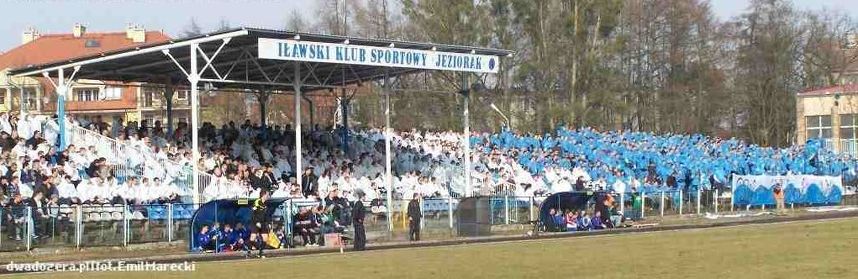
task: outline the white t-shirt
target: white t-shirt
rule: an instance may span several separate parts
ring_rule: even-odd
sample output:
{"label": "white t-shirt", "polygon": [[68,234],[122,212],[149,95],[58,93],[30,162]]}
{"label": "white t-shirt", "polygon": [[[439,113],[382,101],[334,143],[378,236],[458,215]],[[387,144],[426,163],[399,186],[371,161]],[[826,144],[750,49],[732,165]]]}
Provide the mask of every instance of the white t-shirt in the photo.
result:
{"label": "white t-shirt", "polygon": [[59,195],[60,198],[68,198],[66,199],[75,198],[79,198],[78,192],[76,188],[75,188],[73,184],[67,181],[63,181],[57,185],[57,191]]}

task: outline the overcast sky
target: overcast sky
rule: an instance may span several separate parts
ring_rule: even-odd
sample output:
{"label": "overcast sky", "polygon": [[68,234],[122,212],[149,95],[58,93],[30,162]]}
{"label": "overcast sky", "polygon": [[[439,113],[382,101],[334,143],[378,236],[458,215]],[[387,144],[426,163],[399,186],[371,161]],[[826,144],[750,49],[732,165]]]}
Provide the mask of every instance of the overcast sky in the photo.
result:
{"label": "overcast sky", "polygon": [[[232,27],[239,26],[260,27],[280,29],[285,26],[287,17],[294,8],[307,14],[307,18],[312,18],[317,1],[311,0],[150,0],[143,1],[133,0],[91,0],[87,1],[75,0],[0,0],[0,51],[7,50],[19,44],[21,39],[21,33],[30,26],[34,27],[43,34],[52,33],[70,33],[73,25],[78,22],[87,26],[89,32],[122,31],[127,23],[142,24],[147,30],[163,30],[173,37],[182,32],[193,17],[205,30],[215,29],[221,19],[227,20]],[[824,6],[846,12],[858,18],[858,0],[793,0],[799,8],[819,9]],[[726,19],[741,14],[747,5],[748,0],[711,0],[714,11],[719,17]]]}

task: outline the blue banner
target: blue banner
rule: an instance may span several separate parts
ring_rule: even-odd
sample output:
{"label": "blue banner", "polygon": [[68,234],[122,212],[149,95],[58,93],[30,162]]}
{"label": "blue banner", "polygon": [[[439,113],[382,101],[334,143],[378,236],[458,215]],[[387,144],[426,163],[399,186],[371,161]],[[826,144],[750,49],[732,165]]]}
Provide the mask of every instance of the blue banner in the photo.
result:
{"label": "blue banner", "polygon": [[785,204],[824,205],[840,204],[844,191],[841,177],[835,176],[794,175],[782,176],[775,176],[733,175],[732,186],[733,204],[737,206],[750,206],[775,205],[776,201],[773,189],[778,184],[784,192]]}

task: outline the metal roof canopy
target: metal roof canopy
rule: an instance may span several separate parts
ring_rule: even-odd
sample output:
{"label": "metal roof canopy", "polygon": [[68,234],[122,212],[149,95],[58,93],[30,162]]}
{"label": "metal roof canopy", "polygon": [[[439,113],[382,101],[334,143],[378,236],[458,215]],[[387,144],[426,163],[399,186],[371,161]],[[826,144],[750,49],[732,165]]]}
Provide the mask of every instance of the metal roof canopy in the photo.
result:
{"label": "metal roof canopy", "polygon": [[[250,85],[292,86],[296,61],[288,61],[259,58],[257,46],[260,38],[297,40],[302,42],[341,43],[357,46],[392,47],[403,49],[468,54],[504,56],[511,55],[510,51],[497,49],[379,39],[364,39],[351,37],[249,28],[239,28],[230,30],[162,43],[147,45],[52,63],[24,67],[11,70],[9,75],[20,76],[40,76],[47,72],[50,77],[59,78],[57,70],[64,68],[68,71],[80,65],[74,77],[78,79],[108,80],[113,81],[163,83],[165,78],[176,80],[185,80],[189,74],[192,44],[198,45],[204,67],[199,71],[200,81],[215,83],[222,88],[246,88]],[[310,62],[300,61],[299,71],[303,73],[301,87],[305,90],[328,88],[382,79],[386,76],[395,76],[422,71],[427,69]]]}
{"label": "metal roof canopy", "polygon": [[[57,110],[60,133],[59,142],[61,150],[65,148],[65,99],[76,79],[104,80],[128,82],[161,83],[186,80],[190,83],[193,162],[198,162],[199,82],[216,83],[222,88],[236,88],[241,89],[263,87],[274,90],[291,89],[295,94],[294,122],[297,150],[301,150],[301,91],[306,90],[341,87],[346,85],[383,79],[386,108],[385,112],[386,186],[392,190],[390,103],[390,77],[423,71],[452,71],[490,73],[498,71],[501,58],[512,54],[507,50],[389,40],[369,39],[250,28],[240,28],[162,43],[153,44],[80,58],[10,70],[12,76],[44,76],[57,88]],[[370,63],[362,57],[359,62],[343,60],[338,55],[336,61],[322,61],[306,55],[297,59],[286,50],[287,46],[294,51],[294,44],[305,44],[306,49],[331,47],[344,53],[353,48],[375,53],[380,49],[384,52],[400,52],[403,61],[408,50],[410,62],[421,61],[423,66]],[[473,195],[470,176],[470,149],[468,137],[463,137],[465,196]],[[468,75],[462,74],[464,134],[469,136],[469,94]],[[197,167],[193,167],[193,196],[195,205],[201,202],[200,174]],[[302,153],[295,151],[296,161],[295,171],[298,184],[302,183]],[[480,66],[468,68],[468,60],[461,60],[462,57],[471,57],[471,64]],[[392,191],[387,191],[388,205],[392,204]],[[427,57],[443,64],[429,63]],[[473,63],[478,56],[482,57],[479,63]],[[267,43],[275,39],[277,45]]]}

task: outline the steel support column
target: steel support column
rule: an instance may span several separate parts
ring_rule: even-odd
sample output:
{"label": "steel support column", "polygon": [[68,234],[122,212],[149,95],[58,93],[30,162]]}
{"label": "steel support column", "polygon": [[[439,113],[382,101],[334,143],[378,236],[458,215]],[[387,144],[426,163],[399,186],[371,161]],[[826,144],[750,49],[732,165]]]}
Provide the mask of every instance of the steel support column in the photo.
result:
{"label": "steel support column", "polygon": [[[54,83],[48,74],[48,72],[42,72],[43,76],[55,87],[58,96],[57,107],[57,112],[59,132],[58,139],[58,151],[64,151],[68,143],[67,142],[66,130],[65,99],[67,94],[72,85],[72,81],[79,70],[81,66],[75,66],[72,74],[66,79],[64,68],[57,68],[58,75],[57,83]],[[21,101],[21,106],[23,106],[23,98]],[[23,87],[21,89],[23,93]]]}
{"label": "steel support column", "polygon": [[463,146],[464,168],[465,190],[465,197],[473,196],[473,190],[471,178],[471,158],[470,141],[469,106],[470,93],[469,76],[467,73],[463,73],[462,76],[461,92],[463,95],[463,124],[464,128],[463,137]]}
{"label": "steel support column", "polygon": [[[65,99],[67,94],[68,88],[65,84],[64,69],[58,69],[58,83],[56,88],[58,97],[57,106],[57,111],[59,131],[58,141],[59,145],[58,151],[64,151],[67,145],[66,138],[66,130]],[[22,91],[22,99],[20,104],[23,108],[23,88]]]}
{"label": "steel support column", "polygon": [[388,229],[392,234],[393,228],[392,208],[393,204],[392,196],[393,188],[393,183],[391,157],[391,137],[393,133],[393,129],[391,126],[390,113],[391,115],[390,106],[390,82],[389,77],[385,75],[382,89],[385,99],[385,128],[383,134],[385,141],[385,182],[387,206]]}
{"label": "steel support column", "polygon": [[165,89],[164,94],[166,101],[166,115],[167,119],[166,124],[167,130],[166,135],[171,138],[173,137],[174,126],[173,115],[173,108],[174,104],[173,102],[174,90],[172,80],[168,78],[165,83]]}
{"label": "steel support column", "polygon": [[301,107],[302,85],[303,81],[301,73],[301,64],[298,62],[294,62],[294,69],[295,75],[293,81],[293,88],[295,95],[293,99],[295,106],[294,116],[295,138],[295,147],[294,151],[296,159],[295,169],[296,179],[299,187],[302,187],[302,176],[303,172],[302,161],[302,149],[301,114]]}
{"label": "steel support column", "polygon": [[270,96],[267,89],[263,89],[258,93],[257,98],[258,103],[259,101],[260,115],[260,126],[263,127],[268,127],[267,122],[267,103],[270,97]]}
{"label": "steel support column", "polygon": [[315,131],[315,118],[314,120],[315,113],[314,104],[312,100],[305,95],[303,95],[302,98],[303,99],[308,103],[309,117],[309,123],[312,131]]}
{"label": "steel support column", "polygon": [[342,135],[342,144],[341,148],[342,148],[345,154],[349,154],[349,135],[348,112],[348,108],[351,98],[347,96],[346,88],[344,86],[342,89],[343,96],[340,103],[341,108],[341,113],[343,120]]}
{"label": "steel support column", "polygon": [[193,158],[191,163],[192,167],[193,200],[195,208],[199,206],[201,202],[200,183],[198,164],[200,159],[199,146],[199,125],[199,107],[198,100],[199,90],[198,86],[200,78],[198,68],[197,54],[198,44],[196,43],[192,43],[190,49],[190,70],[188,74],[188,79],[190,83],[191,99],[191,122],[192,144],[192,156]]}

